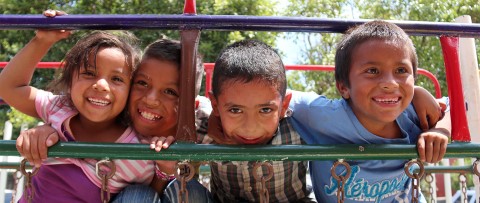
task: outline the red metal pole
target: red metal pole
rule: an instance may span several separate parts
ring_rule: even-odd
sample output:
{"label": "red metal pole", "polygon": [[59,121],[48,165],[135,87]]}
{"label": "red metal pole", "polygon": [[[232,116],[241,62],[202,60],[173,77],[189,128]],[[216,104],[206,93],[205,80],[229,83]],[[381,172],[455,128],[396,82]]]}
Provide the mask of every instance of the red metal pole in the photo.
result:
{"label": "red metal pole", "polygon": [[194,0],[185,0],[184,6],[184,10],[183,14],[197,15],[196,14],[196,1]]}
{"label": "red metal pole", "polygon": [[452,132],[451,137],[453,141],[467,142],[471,141],[470,133],[468,128],[468,124],[466,116],[466,107],[464,99],[463,90],[460,72],[460,66],[458,53],[459,37],[450,37],[442,36],[440,38],[446,71],[446,75],[448,90],[450,101],[450,111],[452,126]]}

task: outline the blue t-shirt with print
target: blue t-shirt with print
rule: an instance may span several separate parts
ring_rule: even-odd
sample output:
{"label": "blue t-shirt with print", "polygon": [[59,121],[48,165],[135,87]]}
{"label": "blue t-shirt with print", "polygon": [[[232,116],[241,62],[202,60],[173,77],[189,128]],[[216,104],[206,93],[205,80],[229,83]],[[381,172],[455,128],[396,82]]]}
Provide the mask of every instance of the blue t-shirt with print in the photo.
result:
{"label": "blue t-shirt with print", "polygon": [[[407,108],[396,120],[403,136],[396,139],[387,139],[374,135],[364,128],[354,114],[346,100],[342,99],[332,100],[314,93],[294,92],[289,106],[292,111],[292,124],[297,131],[307,144],[416,144],[418,137],[422,131],[420,127],[418,118],[412,105]],[[404,165],[409,160],[347,160],[351,167],[351,175],[347,180],[344,188],[345,202],[411,202],[411,180],[404,174]],[[312,181],[316,198],[320,202],[337,202],[337,181],[331,176],[330,169],[335,161],[311,161],[309,164]],[[337,167],[336,174],[345,174],[344,167]],[[419,202],[427,202],[420,193]]]}

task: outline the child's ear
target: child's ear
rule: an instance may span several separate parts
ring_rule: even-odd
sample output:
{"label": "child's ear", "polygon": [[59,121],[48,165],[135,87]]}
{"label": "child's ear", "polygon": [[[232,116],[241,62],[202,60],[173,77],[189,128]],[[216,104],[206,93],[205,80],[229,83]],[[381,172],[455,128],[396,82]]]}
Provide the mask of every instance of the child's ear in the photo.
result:
{"label": "child's ear", "polygon": [[211,91],[207,94],[209,94],[209,98],[211,102],[212,110],[213,115],[218,116],[219,116],[218,107],[217,109],[218,104],[217,100],[212,91]]}
{"label": "child's ear", "polygon": [[284,98],[283,99],[282,104],[282,108],[281,115],[280,113],[281,118],[285,117],[285,113],[288,109],[290,101],[292,97],[292,93],[291,91],[287,91]]}
{"label": "child's ear", "polygon": [[342,82],[336,82],[336,86],[338,91],[339,91],[341,96],[345,99],[349,99],[350,97],[349,92],[349,88]]}

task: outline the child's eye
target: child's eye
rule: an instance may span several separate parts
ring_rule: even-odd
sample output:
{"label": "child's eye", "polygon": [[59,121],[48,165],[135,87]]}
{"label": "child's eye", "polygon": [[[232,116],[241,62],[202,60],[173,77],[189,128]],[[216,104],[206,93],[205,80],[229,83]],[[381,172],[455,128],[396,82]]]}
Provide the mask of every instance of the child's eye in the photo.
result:
{"label": "child's eye", "polygon": [[172,89],[166,89],[164,92],[167,94],[172,95],[176,97],[178,97],[178,95],[176,91]]}
{"label": "child's eye", "polygon": [[238,108],[230,108],[228,111],[232,113],[237,114],[242,113],[242,110]]}
{"label": "child's eye", "polygon": [[400,67],[396,69],[396,73],[399,74],[408,73],[408,72],[407,68],[403,67]]}
{"label": "child's eye", "polygon": [[86,70],[82,72],[79,74],[86,76],[94,76],[97,74],[93,71]]}
{"label": "child's eye", "polygon": [[120,77],[116,77],[116,76],[112,78],[113,81],[118,82],[124,82],[124,79]]}
{"label": "child's eye", "polygon": [[138,86],[147,87],[148,87],[148,83],[143,80],[138,80],[134,82],[134,85]]}
{"label": "child's eye", "polygon": [[378,74],[379,73],[378,69],[374,68],[370,68],[368,69],[364,72],[371,74]]}
{"label": "child's eye", "polygon": [[260,113],[269,113],[273,111],[272,108],[264,107],[266,108],[261,108],[260,111]]}

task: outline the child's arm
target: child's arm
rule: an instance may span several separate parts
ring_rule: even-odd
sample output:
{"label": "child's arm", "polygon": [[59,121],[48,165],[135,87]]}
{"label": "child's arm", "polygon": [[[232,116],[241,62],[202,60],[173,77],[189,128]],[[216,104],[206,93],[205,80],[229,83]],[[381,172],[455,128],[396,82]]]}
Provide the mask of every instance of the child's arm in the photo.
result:
{"label": "child's arm", "polygon": [[40,167],[42,163],[47,157],[48,146],[49,147],[53,145],[59,141],[59,136],[54,128],[48,125],[44,125],[29,129],[21,132],[19,136],[16,141],[16,147],[21,156],[22,156],[28,160],[28,162],[36,167]]}
{"label": "child's arm", "polygon": [[37,64],[48,51],[52,45],[58,41],[67,37],[70,35],[70,31],[54,30],[37,30],[36,35],[15,57],[11,59],[0,75],[0,97],[6,101],[11,106],[26,114],[34,117],[38,117],[35,107],[35,98],[37,89],[29,85]]}
{"label": "child's arm", "polygon": [[444,117],[436,125],[436,126],[421,134],[417,142],[417,147],[420,159],[425,162],[435,163],[441,161],[445,155],[447,146],[451,133],[451,122],[450,113],[446,112]]}
{"label": "child's arm", "polygon": [[425,131],[431,128],[442,118],[443,114],[442,108],[437,100],[425,89],[416,85],[414,95],[412,102],[415,108],[415,110],[420,120],[420,124],[421,128]]}

